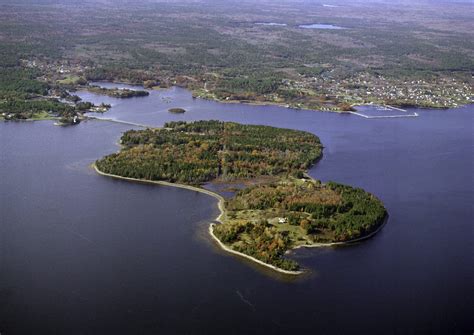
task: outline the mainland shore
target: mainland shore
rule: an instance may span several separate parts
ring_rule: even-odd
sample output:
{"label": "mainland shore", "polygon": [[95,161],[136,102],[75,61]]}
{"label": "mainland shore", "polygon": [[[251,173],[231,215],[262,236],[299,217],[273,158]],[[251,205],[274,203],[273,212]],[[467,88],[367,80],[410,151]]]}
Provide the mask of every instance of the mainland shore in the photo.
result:
{"label": "mainland shore", "polygon": [[[220,195],[216,193],[199,187],[182,184],[163,181],[158,181],[125,177],[113,174],[106,173],[100,170],[94,162],[91,166],[97,173],[103,176],[133,182],[167,186],[185,189],[202,193],[211,196],[218,200],[219,216],[214,220],[222,224],[226,214],[225,207],[225,199]],[[214,229],[215,223],[211,223],[208,230],[209,233],[212,238],[221,249],[232,254],[248,259],[258,264],[266,267],[283,274],[292,275],[300,275],[306,272],[302,270],[294,271],[286,270],[270,264],[266,263],[251,256],[235,250],[225,245],[214,233]],[[386,220],[373,232],[367,235],[350,241],[326,243],[318,243],[295,246],[290,250],[295,250],[301,248],[333,247],[346,245],[369,239],[379,232],[385,224]]]}

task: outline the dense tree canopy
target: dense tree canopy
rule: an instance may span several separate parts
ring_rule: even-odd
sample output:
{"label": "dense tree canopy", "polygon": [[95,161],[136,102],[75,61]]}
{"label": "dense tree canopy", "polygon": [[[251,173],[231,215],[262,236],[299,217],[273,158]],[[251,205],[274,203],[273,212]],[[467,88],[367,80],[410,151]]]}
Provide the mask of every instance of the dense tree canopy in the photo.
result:
{"label": "dense tree canopy", "polygon": [[75,107],[63,103],[54,99],[48,99],[45,97],[48,93],[49,85],[37,79],[38,71],[31,69],[24,69],[17,67],[0,67],[0,115],[7,120],[11,120],[28,119],[33,118],[42,113],[48,115],[53,114],[68,119],[74,116],[76,111]]}
{"label": "dense tree canopy", "polygon": [[[198,121],[193,123],[179,122],[167,123],[163,129],[131,130],[124,133],[121,140],[123,147],[119,153],[110,155],[96,162],[97,167],[103,172],[120,176],[151,180],[161,180],[195,185],[217,179],[225,182],[246,180],[261,181],[254,185],[243,189],[225,202],[225,218],[222,224],[214,226],[214,234],[233,249],[265,262],[287,270],[298,270],[298,263],[284,257],[285,252],[295,246],[320,242],[343,242],[366,236],[376,230],[382,223],[386,213],[382,203],[372,195],[362,190],[335,183],[322,184],[318,181],[304,177],[304,173],[321,155],[322,146],[315,135],[300,131],[216,121]],[[261,178],[264,176],[275,176],[271,178]]]}
{"label": "dense tree canopy", "polygon": [[264,175],[301,174],[321,155],[321,146],[318,137],[305,132],[261,126],[245,125],[215,121],[201,121],[193,123],[175,122],[166,124],[164,129],[150,129],[142,131],[127,131],[122,138],[123,151],[111,155],[97,162],[98,167],[105,172],[129,177],[197,184],[212,180],[219,177],[226,180],[241,178],[252,178]]}

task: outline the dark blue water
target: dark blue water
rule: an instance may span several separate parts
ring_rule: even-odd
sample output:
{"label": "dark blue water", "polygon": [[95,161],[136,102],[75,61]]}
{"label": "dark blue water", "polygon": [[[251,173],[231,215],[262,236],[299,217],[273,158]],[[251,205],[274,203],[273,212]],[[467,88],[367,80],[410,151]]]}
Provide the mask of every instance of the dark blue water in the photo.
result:
{"label": "dark blue water", "polygon": [[[309,172],[321,180],[334,180],[363,187],[382,198],[390,214],[387,225],[374,239],[349,247],[299,251],[291,255],[311,271],[309,275],[296,279],[281,277],[248,262],[221,252],[208,237],[207,228],[218,212],[214,198],[191,191],[117,181],[96,175],[88,166],[96,159],[118,150],[117,141],[129,126],[102,121],[90,121],[66,128],[53,126],[52,122],[0,123],[0,333],[5,334],[254,334],[290,334],[300,331],[307,334],[470,334],[474,326],[471,319],[473,271],[473,127],[474,106],[447,111],[421,110],[418,118],[368,120],[354,115],[342,115],[281,108],[224,104],[192,99],[187,90],[173,89],[154,92],[148,97],[123,100],[99,97],[86,92],[82,96],[96,102],[113,101],[113,107],[104,117],[159,126],[170,120],[218,119],[307,130],[319,135],[325,147],[323,159]],[[182,115],[167,113],[170,107],[183,107],[188,111]]]}

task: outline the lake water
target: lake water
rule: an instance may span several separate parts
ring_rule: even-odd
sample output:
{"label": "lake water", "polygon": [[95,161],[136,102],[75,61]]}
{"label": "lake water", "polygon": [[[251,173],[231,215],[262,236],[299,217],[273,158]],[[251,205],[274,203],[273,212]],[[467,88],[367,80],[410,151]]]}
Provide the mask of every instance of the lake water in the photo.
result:
{"label": "lake water", "polygon": [[[376,119],[267,106],[228,104],[193,99],[187,90],[174,88],[153,92],[147,97],[120,100],[84,92],[79,94],[86,100],[111,103],[114,107],[102,117],[157,126],[172,120],[217,119],[306,130],[319,135],[325,147],[323,159],[309,172],[315,178],[342,182],[365,188],[383,200],[390,214],[387,224],[373,239],[350,247],[300,250],[291,255],[310,272],[302,278],[285,277],[223,252],[216,247],[207,234],[208,224],[218,213],[215,199],[204,194],[168,187],[137,184],[101,177],[89,168],[89,164],[104,155],[118,150],[117,141],[130,126],[104,121],[87,121],[73,127],[55,127],[51,121],[0,124],[0,333],[5,334],[204,334],[293,334],[299,331],[305,334],[452,334],[471,333],[473,326],[471,315],[473,272],[473,124],[474,106],[444,111],[419,109],[417,118]],[[183,107],[188,111],[180,116],[167,112],[170,107]]]}
{"label": "lake water", "polygon": [[270,26],[286,26],[288,25],[284,23],[268,22],[257,22],[259,23],[255,23],[255,25]]}
{"label": "lake water", "polygon": [[[318,24],[314,23],[316,24],[310,24],[298,25],[299,28],[308,29],[316,29],[331,30],[335,30],[348,29],[346,28],[330,24]],[[283,27],[288,25],[286,23],[266,22],[258,22],[253,24],[256,24],[254,25],[266,26]]]}
{"label": "lake water", "polygon": [[335,30],[348,29],[346,28],[330,24],[304,24],[306,25],[301,25],[297,26],[300,28],[307,29],[316,29],[331,30]]}

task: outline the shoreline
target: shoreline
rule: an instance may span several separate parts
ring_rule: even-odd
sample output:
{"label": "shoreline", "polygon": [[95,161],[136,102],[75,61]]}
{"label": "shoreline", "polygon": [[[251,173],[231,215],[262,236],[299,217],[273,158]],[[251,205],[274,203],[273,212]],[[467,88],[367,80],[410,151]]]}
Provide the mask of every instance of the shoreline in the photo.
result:
{"label": "shoreline", "polygon": [[97,173],[103,176],[135,182],[153,184],[165,186],[169,186],[173,187],[186,189],[190,190],[195,191],[209,195],[219,200],[219,209],[221,210],[221,214],[215,219],[220,222],[220,219],[223,214],[223,206],[224,198],[218,194],[211,191],[193,186],[182,184],[163,181],[158,181],[125,177],[117,175],[106,173],[100,170],[95,163],[92,163],[91,166]]}
{"label": "shoreline", "polygon": [[[154,87],[150,88],[145,88],[143,84],[124,81],[95,81],[95,83],[107,83],[128,85],[132,86],[136,86],[146,91],[155,91],[177,87],[182,88],[191,92],[193,99],[198,99],[222,103],[229,104],[241,104],[255,106],[274,106],[297,110],[305,110],[319,112],[327,112],[339,114],[345,114],[348,112],[335,108],[337,109],[325,108],[313,109],[306,106],[292,106],[288,103],[284,102],[260,101],[244,100],[227,100],[214,97],[207,97],[194,94],[201,92],[197,89],[193,89],[180,85],[172,85],[165,87],[158,87],[158,90]],[[403,108],[426,109],[442,110],[451,109],[455,109],[469,105],[469,103],[450,106],[436,106],[414,105],[386,105],[385,103],[365,102],[361,103],[355,102],[350,106],[378,105],[406,112]],[[89,86],[90,82],[85,86],[85,87]],[[415,116],[414,114],[409,116]]]}
{"label": "shoreline", "polygon": [[[311,108],[305,105],[299,106],[293,106],[288,103],[282,102],[263,101],[241,100],[227,100],[214,97],[194,96],[195,91],[186,87],[173,85],[190,91],[193,93],[193,99],[199,99],[216,102],[227,104],[239,104],[255,106],[275,106],[295,110],[303,110],[319,112],[326,112],[340,114],[352,113],[350,111],[346,111],[336,108],[332,109],[329,107],[322,107],[318,109]],[[407,112],[402,108],[423,109],[444,110],[451,109],[455,109],[469,105],[470,103],[448,106],[436,106],[414,105],[387,105],[383,102],[377,103],[373,102],[363,103],[354,102],[351,106],[365,106],[376,105],[386,107],[392,109]]]}
{"label": "shoreline", "polygon": [[[308,107],[302,106],[300,107],[296,106],[292,106],[287,103],[281,102],[262,101],[240,100],[228,100],[216,98],[209,97],[194,96],[193,94],[193,99],[198,99],[215,102],[226,104],[234,104],[238,105],[238,104],[254,106],[279,107],[293,110],[298,111],[296,110],[301,110],[317,112],[329,113],[344,114],[345,112],[341,110],[323,109],[324,108],[317,109],[313,109]],[[194,94],[194,91],[184,87],[180,87],[189,90]]]}
{"label": "shoreline", "polygon": [[376,230],[365,236],[360,237],[352,240],[340,242],[317,243],[311,244],[307,244],[296,246],[289,250],[294,250],[302,248],[315,248],[332,247],[343,246],[352,244],[356,243],[369,239],[373,237],[384,227],[386,223],[388,218],[388,214],[386,214],[383,219],[382,222]]}
{"label": "shoreline", "polygon": [[[218,224],[223,224],[223,219],[225,215],[225,206],[224,208],[225,199],[220,195],[214,192],[198,187],[188,185],[163,181],[157,181],[127,177],[106,173],[100,170],[94,162],[90,165],[98,174],[106,177],[139,183],[143,183],[166,186],[180,188],[198,192],[211,196],[218,200],[218,208],[220,213],[214,221],[220,222]],[[305,273],[305,270],[292,271],[283,269],[273,265],[264,262],[254,257],[235,250],[224,244],[214,233],[214,225],[216,224],[211,222],[208,229],[209,234],[221,249],[232,254],[245,258],[265,267],[269,268],[280,273],[288,275],[300,275]],[[353,240],[341,242],[320,243],[300,245],[293,247],[286,252],[289,253],[290,251],[302,248],[313,248],[334,247],[347,245],[359,242],[373,237],[385,226],[387,215],[386,215],[382,224],[374,231],[368,235]]]}
{"label": "shoreline", "polygon": [[[208,190],[192,186],[182,184],[166,182],[167,181],[157,181],[125,177],[106,173],[100,170],[94,162],[91,166],[98,174],[107,177],[134,182],[144,183],[181,188],[198,192],[211,196],[218,200],[218,206],[220,213],[215,220],[221,224],[225,213],[224,203],[225,199],[218,194]],[[222,250],[245,258],[278,272],[291,275],[299,275],[304,273],[304,271],[290,271],[282,269],[270,264],[268,264],[253,257],[234,250],[227,246],[217,238],[213,232],[214,223],[209,224],[208,232],[212,238]]]}
{"label": "shoreline", "polygon": [[19,119],[6,119],[2,117],[0,117],[0,122],[26,122],[45,121],[50,121],[59,120],[60,118],[61,117],[52,116],[51,117],[37,118]]}
{"label": "shoreline", "polygon": [[243,257],[253,261],[259,264],[272,269],[278,272],[290,275],[299,275],[304,273],[304,271],[295,271],[285,270],[270,264],[266,263],[251,256],[234,250],[227,246],[217,238],[214,233],[214,223],[211,223],[209,227],[209,232],[212,237],[222,249],[230,253],[232,253]]}

